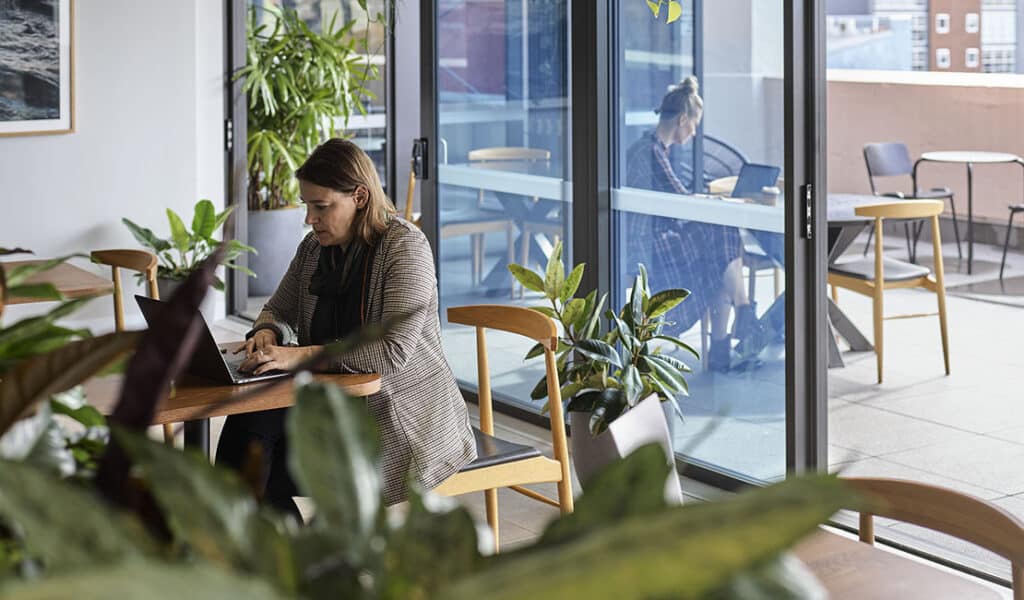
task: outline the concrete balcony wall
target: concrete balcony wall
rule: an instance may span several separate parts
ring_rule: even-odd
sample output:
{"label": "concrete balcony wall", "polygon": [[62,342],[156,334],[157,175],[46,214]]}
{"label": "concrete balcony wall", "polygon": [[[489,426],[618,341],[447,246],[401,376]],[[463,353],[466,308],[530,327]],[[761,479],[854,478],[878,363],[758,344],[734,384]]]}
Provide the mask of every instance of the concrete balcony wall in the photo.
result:
{"label": "concrete balcony wall", "polygon": [[[923,152],[945,150],[979,150],[1005,152],[1024,156],[1024,76],[993,74],[834,70],[829,70],[827,87],[828,187],[831,192],[871,193],[861,147],[868,142],[903,141],[915,158]],[[1005,223],[1008,213],[1006,204],[1024,202],[1024,174],[1020,165],[977,165],[974,170],[974,212],[976,221]],[[956,195],[958,215],[966,217],[966,166],[932,163],[920,166],[919,183],[922,187],[949,186]],[[890,182],[892,191],[909,191],[910,183],[906,180]]]}

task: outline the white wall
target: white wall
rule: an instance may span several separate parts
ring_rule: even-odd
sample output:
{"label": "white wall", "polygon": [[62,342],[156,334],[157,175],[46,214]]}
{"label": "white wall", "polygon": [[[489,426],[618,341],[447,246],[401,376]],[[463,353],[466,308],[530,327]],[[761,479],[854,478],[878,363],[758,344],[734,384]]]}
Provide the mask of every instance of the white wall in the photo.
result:
{"label": "white wall", "polygon": [[[0,246],[29,248],[44,257],[101,248],[139,247],[120,221],[123,216],[154,230],[159,235],[168,235],[165,208],[173,208],[189,222],[193,205],[200,198],[209,198],[219,207],[224,205],[224,158],[222,146],[223,100],[223,3],[216,0],[77,0],[75,7],[74,38],[75,47],[74,134],[0,138]],[[112,308],[109,298],[95,300],[78,313],[76,320],[94,327],[94,332],[112,329]],[[6,324],[52,305],[9,306],[3,317]],[[142,324],[133,301],[126,301],[129,324]],[[137,291],[133,277],[126,277],[126,296]],[[108,276],[108,271],[79,260],[74,262]],[[223,294],[218,294],[216,314],[224,314]]]}

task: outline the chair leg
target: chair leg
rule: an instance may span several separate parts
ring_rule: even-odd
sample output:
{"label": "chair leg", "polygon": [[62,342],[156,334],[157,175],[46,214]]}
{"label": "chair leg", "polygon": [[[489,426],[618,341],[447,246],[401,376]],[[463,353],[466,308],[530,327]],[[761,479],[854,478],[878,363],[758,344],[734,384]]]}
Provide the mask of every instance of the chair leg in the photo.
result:
{"label": "chair leg", "polygon": [[837,304],[838,306],[838,287],[834,285],[831,285],[831,296],[833,303]]}
{"label": "chair leg", "polygon": [[949,197],[951,210],[953,218],[953,224],[955,237],[957,245],[958,258],[962,260],[963,256],[961,246],[961,240],[958,225],[958,220],[954,201],[952,196]]}
{"label": "chair leg", "polygon": [[877,370],[877,381],[880,385],[883,381],[883,359],[884,337],[883,331],[884,321],[884,306],[883,297],[884,285],[880,282],[876,282],[875,292],[873,296],[874,345],[876,354]]}
{"label": "chair leg", "polygon": [[752,303],[755,300],[756,282],[756,271],[753,266],[749,266],[748,269],[749,274],[748,277],[748,297]]}
{"label": "chair leg", "polygon": [[[510,221],[506,230],[507,252],[507,260],[510,265],[515,262],[514,235],[513,229],[514,227]],[[520,286],[516,280],[512,278],[511,298],[515,300],[517,290]]]}
{"label": "chair leg", "polygon": [[[521,255],[521,263],[525,268],[530,268],[529,261],[529,253],[532,237],[532,233],[528,225],[524,223],[523,228]],[[519,297],[523,298],[525,294],[525,288],[521,286],[519,292]]]}
{"label": "chair leg", "polygon": [[482,261],[481,252],[481,234],[471,234],[471,279],[473,287],[477,286],[479,282],[478,275],[480,271],[480,265]]}
{"label": "chair leg", "polygon": [[937,294],[939,318],[945,370],[946,376],[950,374],[949,348],[944,277],[944,265],[941,254],[941,243],[939,239],[939,226],[938,215],[932,217],[933,241],[933,249],[935,266],[934,270],[936,294]]}
{"label": "chair leg", "polygon": [[499,517],[498,508],[497,489],[489,489],[484,491],[487,521],[492,530],[494,537],[494,551],[496,555],[500,551],[499,536]]}
{"label": "chair leg", "polygon": [[913,236],[911,232],[911,228],[910,224],[905,222],[904,225],[906,242],[908,254],[908,261],[912,263],[916,263],[916,258],[913,245]]}
{"label": "chair leg", "polygon": [[1009,242],[1012,230],[1013,217],[1016,215],[1016,211],[1011,210],[1008,223],[1000,267],[999,279],[1002,280],[1004,272]]}
{"label": "chair leg", "polygon": [[164,423],[163,428],[164,440],[166,444],[174,446],[174,432],[173,425],[169,423]]}

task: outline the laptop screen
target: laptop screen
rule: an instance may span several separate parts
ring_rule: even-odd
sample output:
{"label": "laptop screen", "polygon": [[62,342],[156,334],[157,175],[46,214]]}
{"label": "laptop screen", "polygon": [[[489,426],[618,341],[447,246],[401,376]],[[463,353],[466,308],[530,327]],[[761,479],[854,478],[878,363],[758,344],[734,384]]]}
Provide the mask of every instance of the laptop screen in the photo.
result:
{"label": "laptop screen", "polygon": [[761,188],[775,186],[781,169],[775,166],[751,163],[745,163],[742,167],[731,197],[758,197],[763,193]]}

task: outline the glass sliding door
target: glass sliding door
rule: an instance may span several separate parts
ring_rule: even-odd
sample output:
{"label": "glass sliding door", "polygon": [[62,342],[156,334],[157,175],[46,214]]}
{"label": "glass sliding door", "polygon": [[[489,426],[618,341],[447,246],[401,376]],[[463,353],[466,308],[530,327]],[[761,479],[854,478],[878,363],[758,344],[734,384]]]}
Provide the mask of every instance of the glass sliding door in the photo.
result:
{"label": "glass sliding door", "polygon": [[664,348],[692,367],[688,396],[678,398],[684,417],[671,423],[675,448],[682,459],[743,480],[770,481],[785,477],[787,461],[785,240],[787,199],[782,175],[786,172],[784,45],[785,8],[782,0],[747,0],[724,2],[681,1],[682,16],[667,24],[664,9],[656,19],[644,2],[614,3],[611,24],[614,73],[611,89],[614,130],[612,147],[613,295],[620,306],[642,263],[646,267],[652,289],[687,288],[692,294],[670,314],[668,333],[679,336],[700,352],[700,358],[674,348]]}
{"label": "glass sliding door", "polygon": [[[570,167],[568,147],[568,62],[569,20],[566,0],[438,0],[435,4],[436,64],[423,66],[436,70],[436,142],[430,151],[437,163],[437,253],[442,324],[448,306],[485,303],[541,304],[541,295],[514,285],[507,264],[543,265],[558,241],[571,249],[571,206],[566,177]],[[530,392],[543,373],[542,361],[522,362],[531,345],[526,339],[494,332],[488,336],[493,390],[497,399],[537,412],[542,403],[529,401]],[[474,334],[472,328],[443,326],[444,347],[458,379],[472,389],[477,381]]]}

